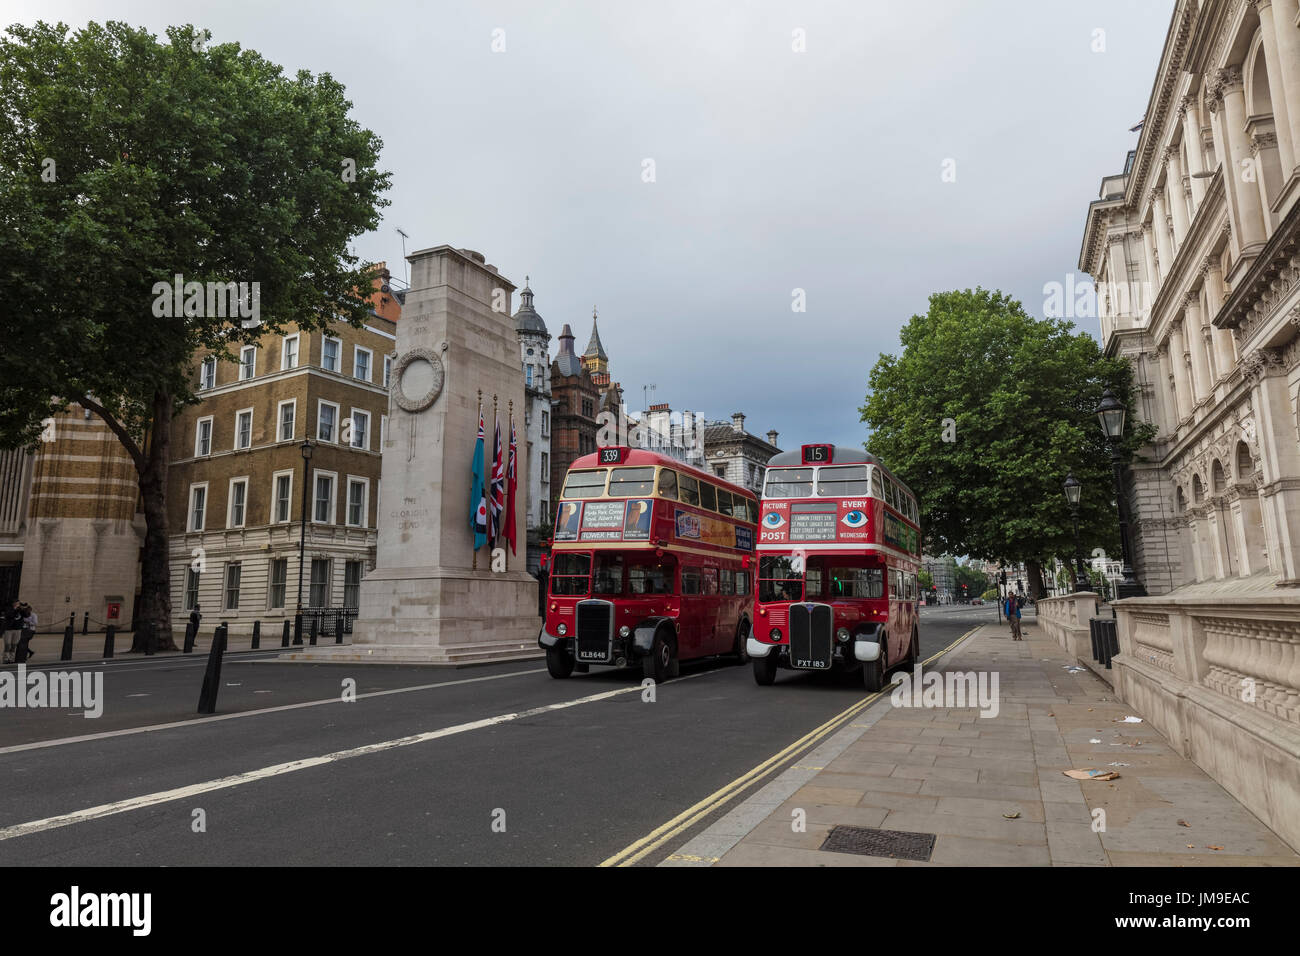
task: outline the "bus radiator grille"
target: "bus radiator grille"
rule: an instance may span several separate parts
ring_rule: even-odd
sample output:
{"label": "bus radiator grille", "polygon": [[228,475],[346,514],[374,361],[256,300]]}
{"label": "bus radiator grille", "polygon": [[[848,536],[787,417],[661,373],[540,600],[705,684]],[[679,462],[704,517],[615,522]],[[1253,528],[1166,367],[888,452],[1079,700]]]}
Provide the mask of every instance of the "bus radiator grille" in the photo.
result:
{"label": "bus radiator grille", "polygon": [[798,669],[827,670],[831,668],[833,653],[833,616],[831,608],[826,605],[795,604],[790,606],[790,621],[789,625],[790,643],[789,657],[791,665]]}
{"label": "bus radiator grille", "polygon": [[575,632],[576,638],[576,660],[581,661],[609,662],[612,658],[611,652],[613,615],[613,605],[603,601],[584,601],[577,605]]}

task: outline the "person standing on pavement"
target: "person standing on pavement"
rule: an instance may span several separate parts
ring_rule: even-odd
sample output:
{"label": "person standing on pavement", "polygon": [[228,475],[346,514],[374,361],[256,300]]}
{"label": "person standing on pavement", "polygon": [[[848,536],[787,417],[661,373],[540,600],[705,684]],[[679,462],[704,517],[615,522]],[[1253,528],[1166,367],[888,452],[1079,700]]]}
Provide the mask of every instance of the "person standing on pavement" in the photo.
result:
{"label": "person standing on pavement", "polygon": [[1018,600],[1014,594],[1010,593],[1006,597],[1003,609],[1010,627],[1012,640],[1022,640],[1020,626],[1020,613]]}
{"label": "person standing on pavement", "polygon": [[16,598],[5,612],[2,625],[3,633],[3,664],[9,664],[14,663],[17,646],[21,637],[21,631],[23,624],[23,616],[19,602]]}
{"label": "person standing on pavement", "polygon": [[34,609],[31,605],[24,603],[19,607],[23,617],[22,627],[16,653],[16,663],[24,663],[32,657],[33,653],[30,649],[30,642],[33,638],[38,624],[38,617]]}

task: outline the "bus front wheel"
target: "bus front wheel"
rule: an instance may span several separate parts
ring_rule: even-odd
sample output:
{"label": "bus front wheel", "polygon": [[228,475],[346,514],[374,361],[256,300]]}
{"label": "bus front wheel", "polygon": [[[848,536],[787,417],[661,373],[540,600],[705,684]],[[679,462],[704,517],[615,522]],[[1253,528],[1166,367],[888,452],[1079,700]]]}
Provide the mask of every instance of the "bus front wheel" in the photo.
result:
{"label": "bus front wheel", "polygon": [[735,663],[739,665],[744,665],[750,659],[747,651],[746,643],[748,634],[746,626],[747,622],[743,619],[738,623],[736,636],[732,652],[735,658]]}
{"label": "bus front wheel", "polygon": [[650,653],[642,661],[644,678],[652,679],[657,683],[675,675],[677,662],[674,644],[670,637],[661,629],[655,635]]}
{"label": "bus front wheel", "polygon": [[776,650],[772,650],[766,657],[752,659],[754,679],[759,686],[769,686],[774,683],[778,667]]}
{"label": "bus front wheel", "polygon": [[884,685],[884,678],[887,668],[886,659],[886,639],[883,633],[880,637],[880,652],[874,661],[866,661],[862,662],[863,676],[865,689],[869,692],[879,692]]}
{"label": "bus front wheel", "polygon": [[574,670],[575,662],[564,650],[557,648],[547,648],[546,653],[547,672],[555,679],[562,679],[569,678]]}

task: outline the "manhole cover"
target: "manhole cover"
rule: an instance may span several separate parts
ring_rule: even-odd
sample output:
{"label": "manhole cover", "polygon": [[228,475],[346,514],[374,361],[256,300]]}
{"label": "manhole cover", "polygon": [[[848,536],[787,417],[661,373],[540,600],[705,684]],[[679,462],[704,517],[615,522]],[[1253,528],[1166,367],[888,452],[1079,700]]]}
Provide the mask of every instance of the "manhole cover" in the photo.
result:
{"label": "manhole cover", "polygon": [[936,834],[885,830],[844,825],[835,825],[819,849],[825,851],[919,861],[929,861],[936,841]]}

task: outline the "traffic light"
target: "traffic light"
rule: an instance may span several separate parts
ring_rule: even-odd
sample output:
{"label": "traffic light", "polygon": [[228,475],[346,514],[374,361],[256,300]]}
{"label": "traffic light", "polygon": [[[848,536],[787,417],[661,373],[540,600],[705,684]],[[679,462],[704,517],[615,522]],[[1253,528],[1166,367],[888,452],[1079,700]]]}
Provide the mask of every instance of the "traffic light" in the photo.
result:
{"label": "traffic light", "polygon": [[1005,570],[1000,571],[1000,582],[1004,587],[1007,583],[1007,575]]}

